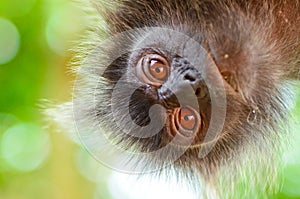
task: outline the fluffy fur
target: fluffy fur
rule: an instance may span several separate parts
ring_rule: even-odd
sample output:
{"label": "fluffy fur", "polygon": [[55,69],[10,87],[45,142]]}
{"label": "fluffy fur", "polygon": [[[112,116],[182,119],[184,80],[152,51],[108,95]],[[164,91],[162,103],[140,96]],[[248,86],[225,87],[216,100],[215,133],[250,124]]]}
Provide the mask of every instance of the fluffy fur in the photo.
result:
{"label": "fluffy fur", "polygon": [[[281,166],[280,155],[288,140],[289,134],[285,129],[292,97],[291,81],[300,78],[300,4],[299,0],[160,0],[121,0],[108,3],[91,2],[93,19],[85,38],[78,49],[77,57],[75,58],[77,79],[75,87],[74,102],[76,106],[68,104],[59,107],[53,117],[69,129],[74,126],[72,116],[75,111],[75,121],[87,132],[80,139],[87,139],[88,147],[98,152],[112,150],[96,142],[99,131],[92,133],[95,129],[100,128],[109,141],[124,149],[142,152],[151,152],[163,147],[167,142],[162,134],[145,139],[138,139],[124,134],[120,128],[115,125],[114,116],[112,112],[112,93],[116,84],[128,71],[127,67],[130,62],[131,50],[136,45],[149,33],[150,27],[157,27],[166,28],[183,33],[200,43],[213,58],[220,72],[229,71],[233,74],[228,83],[235,88],[226,85],[227,105],[225,124],[220,138],[210,153],[202,159],[198,159],[199,147],[190,148],[170,166],[159,171],[178,175],[179,180],[186,180],[197,191],[198,195],[207,198],[267,198],[269,194],[274,194],[279,188],[273,184],[277,179],[278,170]],[[134,154],[129,159],[146,170],[153,168],[166,166],[165,161],[157,157],[148,156],[137,159]],[[119,120],[124,119],[120,116],[127,113],[122,108],[122,103],[128,101],[126,93],[116,93],[119,101]],[[129,31],[122,38],[117,37],[105,45],[99,46],[102,41],[123,31]],[[129,49],[120,57],[113,59],[118,49]],[[131,77],[130,83],[140,85],[138,81]],[[166,154],[170,156],[175,152],[170,150]],[[137,105],[137,112],[143,112]],[[138,28],[138,31],[130,31]],[[169,38],[165,38],[166,44]],[[67,118],[71,119],[69,124]],[[239,192],[238,188],[244,191]]]}

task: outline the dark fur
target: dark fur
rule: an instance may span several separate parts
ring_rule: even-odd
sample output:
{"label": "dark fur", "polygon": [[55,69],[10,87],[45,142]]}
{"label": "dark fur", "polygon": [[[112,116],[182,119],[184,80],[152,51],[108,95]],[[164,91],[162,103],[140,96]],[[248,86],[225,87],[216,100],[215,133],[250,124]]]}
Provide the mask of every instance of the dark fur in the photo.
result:
{"label": "dark fur", "polygon": [[[222,135],[209,155],[202,159],[198,158],[199,147],[189,148],[174,164],[174,169],[184,172],[183,176],[187,177],[192,185],[198,186],[197,175],[206,182],[202,191],[204,196],[225,198],[254,196],[250,189],[257,188],[255,196],[264,196],[264,192],[274,180],[269,176],[272,172],[276,172],[280,162],[278,157],[288,134],[280,127],[287,121],[290,102],[286,101],[290,96],[290,81],[299,78],[300,72],[300,4],[299,0],[178,0],[120,0],[115,4],[114,9],[103,9],[103,4],[95,4],[107,22],[108,36],[137,28],[156,27],[167,28],[181,32],[200,42],[213,58],[220,72],[230,72],[228,83],[235,87],[226,86],[227,102],[227,114]],[[138,42],[138,36],[129,35],[126,40],[116,41],[110,46],[96,51],[99,56],[95,60],[87,62],[79,71],[80,90],[78,95],[83,96],[84,100],[92,100],[94,93],[98,98],[96,102],[96,112],[90,107],[82,107],[75,111],[81,113],[82,121],[88,125],[99,125],[108,132],[107,135],[123,147],[145,152],[154,151],[169,143],[163,131],[151,138],[141,139],[121,134],[120,130],[114,125],[110,102],[111,94],[115,84],[128,70],[131,54],[125,54],[113,62],[106,70],[102,77],[97,76],[105,66],[103,59],[107,59],[119,48],[130,48]],[[154,104],[145,94],[142,86],[136,94],[140,104],[133,104],[133,116],[141,118],[139,122],[145,125],[149,122],[144,112]],[[232,194],[242,175],[248,176],[251,181],[242,196]],[[164,165],[163,160],[155,157],[147,161],[146,167],[150,167],[156,164]],[[96,36],[86,38],[96,46],[101,37]],[[99,81],[100,77],[100,81],[96,88],[89,88],[90,83]],[[91,51],[80,52],[83,57],[88,56]],[[132,84],[141,84],[132,78]],[[118,93],[122,104],[122,93]],[[118,114],[122,115],[122,105]],[[252,115],[253,110],[257,111]]]}

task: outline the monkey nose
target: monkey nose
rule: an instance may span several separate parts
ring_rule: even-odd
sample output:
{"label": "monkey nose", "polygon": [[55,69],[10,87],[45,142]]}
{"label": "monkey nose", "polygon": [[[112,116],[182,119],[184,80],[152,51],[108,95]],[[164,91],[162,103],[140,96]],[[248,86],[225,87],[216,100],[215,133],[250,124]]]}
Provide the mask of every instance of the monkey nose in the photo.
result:
{"label": "monkey nose", "polygon": [[191,76],[185,76],[185,78],[180,81],[174,82],[174,84],[164,85],[158,90],[158,96],[160,100],[162,100],[168,104],[172,104],[174,108],[175,107],[179,107],[180,106],[179,102],[188,105],[197,98],[197,101],[201,103],[206,101],[209,97],[209,91],[207,86],[203,80],[201,79],[192,78]]}
{"label": "monkey nose", "polygon": [[207,85],[206,85],[204,80],[201,75],[201,74],[194,71],[187,71],[183,76],[183,83],[181,84],[187,84],[191,86],[193,88],[194,92],[194,93],[197,97],[198,98],[202,99],[206,97],[208,94],[208,90]]}

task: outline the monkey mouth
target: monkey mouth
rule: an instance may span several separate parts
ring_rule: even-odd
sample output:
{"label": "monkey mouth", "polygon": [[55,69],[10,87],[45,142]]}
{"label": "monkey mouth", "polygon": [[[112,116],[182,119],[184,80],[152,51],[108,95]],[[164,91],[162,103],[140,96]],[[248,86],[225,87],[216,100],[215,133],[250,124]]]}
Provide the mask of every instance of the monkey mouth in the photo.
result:
{"label": "monkey mouth", "polygon": [[180,145],[184,145],[188,144],[193,145],[199,143],[198,132],[200,132],[202,126],[202,122],[201,115],[194,109],[188,106],[182,106],[184,107],[179,107],[174,109],[170,115],[169,123],[170,127],[170,129],[168,133],[171,138],[175,138],[176,137],[175,143]]}

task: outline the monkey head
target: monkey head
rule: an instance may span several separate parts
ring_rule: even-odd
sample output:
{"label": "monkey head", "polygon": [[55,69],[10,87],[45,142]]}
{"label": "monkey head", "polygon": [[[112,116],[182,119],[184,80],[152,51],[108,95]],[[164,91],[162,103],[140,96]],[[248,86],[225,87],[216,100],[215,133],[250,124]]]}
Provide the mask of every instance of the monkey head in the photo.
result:
{"label": "monkey head", "polygon": [[[77,80],[75,84],[73,105],[74,117],[79,135],[83,143],[93,155],[101,161],[111,166],[109,159],[120,166],[119,171],[130,165],[130,171],[166,170],[170,166],[174,169],[183,170],[193,176],[196,171],[203,179],[217,187],[236,180],[236,176],[244,175],[246,168],[252,172],[254,168],[267,168],[253,176],[276,171],[277,157],[285,138],[282,127],[288,116],[289,100],[291,88],[288,82],[299,75],[300,40],[299,35],[300,9],[298,0],[286,1],[282,0],[246,1],[222,0],[210,1],[147,1],[143,0],[133,1],[123,0],[113,10],[107,9],[104,13],[108,38],[102,41],[98,34],[89,37],[89,45],[87,52],[80,52],[82,61],[76,70]],[[229,176],[220,175],[225,171],[231,173]],[[271,169],[265,165],[272,165]],[[223,186],[224,190],[230,186]]]}

